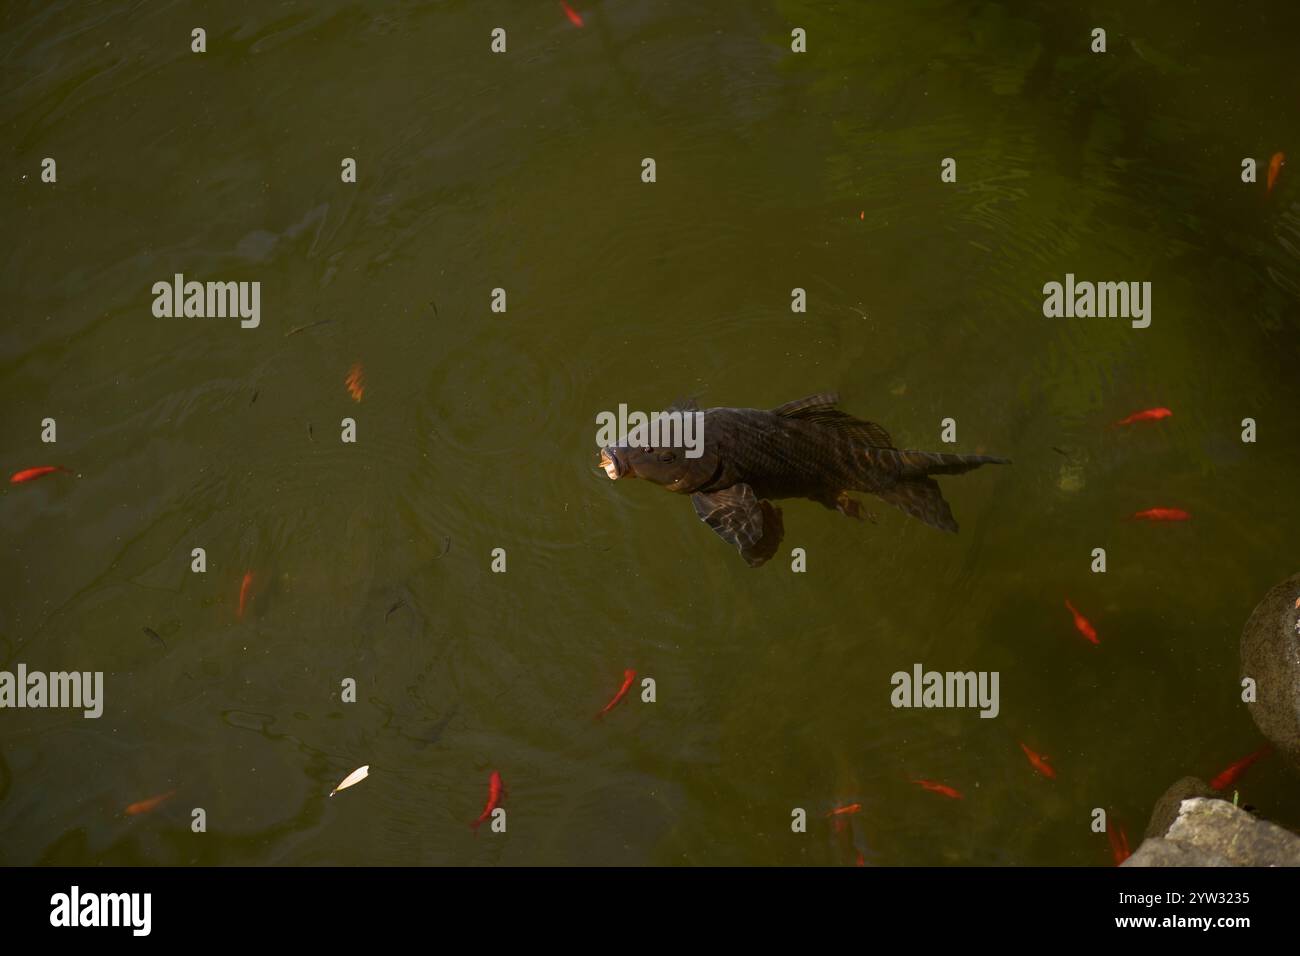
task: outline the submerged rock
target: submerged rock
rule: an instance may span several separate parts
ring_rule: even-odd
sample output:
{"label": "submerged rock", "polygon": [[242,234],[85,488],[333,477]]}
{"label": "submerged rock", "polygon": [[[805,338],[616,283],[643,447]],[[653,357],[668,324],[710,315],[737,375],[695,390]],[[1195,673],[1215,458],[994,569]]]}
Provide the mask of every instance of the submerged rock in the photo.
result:
{"label": "submerged rock", "polygon": [[[1284,828],[1260,819],[1226,801],[1197,797],[1181,801],[1177,815],[1163,837],[1147,838],[1123,866],[1300,866],[1300,837]],[[1187,777],[1174,787],[1186,783]]]}
{"label": "submerged rock", "polygon": [[1086,461],[1071,460],[1063,463],[1060,467],[1056,484],[1059,490],[1066,493],[1076,493],[1082,490],[1086,484]]}
{"label": "submerged rock", "polygon": [[1240,644],[1241,676],[1256,681],[1257,701],[1247,704],[1252,717],[1262,733],[1294,766],[1300,768],[1300,574],[1296,574],[1270,590],[1259,603],[1244,627]]}

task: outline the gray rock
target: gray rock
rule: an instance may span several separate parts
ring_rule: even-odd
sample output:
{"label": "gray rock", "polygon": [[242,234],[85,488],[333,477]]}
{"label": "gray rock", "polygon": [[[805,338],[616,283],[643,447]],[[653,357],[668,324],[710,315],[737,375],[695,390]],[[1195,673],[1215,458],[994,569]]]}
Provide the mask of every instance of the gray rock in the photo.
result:
{"label": "gray rock", "polygon": [[1163,838],[1147,839],[1122,866],[1300,866],[1300,837],[1286,829],[1258,818],[1225,801],[1205,798],[1192,798],[1182,801],[1178,814]]}
{"label": "gray rock", "polygon": [[1296,574],[1270,590],[1256,607],[1243,630],[1240,647],[1241,676],[1255,679],[1257,687],[1257,701],[1247,705],[1252,717],[1262,733],[1293,766],[1300,768],[1300,628],[1300,609],[1295,605],[1300,598],[1300,574]]}
{"label": "gray rock", "polygon": [[1171,786],[1157,801],[1144,835],[1149,839],[1162,838],[1179,815],[1181,805],[1184,800],[1195,797],[1213,797],[1214,793],[1207,783],[1198,778],[1189,776],[1181,779]]}
{"label": "gray rock", "polygon": [[1127,867],[1187,867],[1230,866],[1229,862],[1224,858],[1195,849],[1164,839],[1145,839],[1136,851],[1120,865]]}

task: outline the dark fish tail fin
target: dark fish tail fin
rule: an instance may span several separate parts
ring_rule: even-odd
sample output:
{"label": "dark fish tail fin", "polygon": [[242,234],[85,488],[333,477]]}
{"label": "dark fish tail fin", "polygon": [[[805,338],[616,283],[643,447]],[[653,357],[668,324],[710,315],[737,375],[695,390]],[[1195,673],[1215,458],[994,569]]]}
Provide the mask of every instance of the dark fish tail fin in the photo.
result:
{"label": "dark fish tail fin", "polygon": [[894,463],[900,478],[905,480],[935,475],[960,475],[986,464],[1009,464],[1011,460],[995,456],[930,453],[910,450],[893,452],[872,449],[870,453],[887,465]]}
{"label": "dark fish tail fin", "polygon": [[889,489],[875,492],[877,496],[908,514],[937,529],[957,533],[958,525],[936,481],[926,476],[900,481]]}

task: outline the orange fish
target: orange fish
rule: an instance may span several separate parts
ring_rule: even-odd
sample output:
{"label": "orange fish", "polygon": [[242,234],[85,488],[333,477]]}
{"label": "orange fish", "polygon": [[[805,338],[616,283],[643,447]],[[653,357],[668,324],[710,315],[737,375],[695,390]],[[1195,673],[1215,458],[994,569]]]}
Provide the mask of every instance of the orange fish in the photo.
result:
{"label": "orange fish", "polygon": [[237,617],[239,620],[243,617],[253,581],[253,574],[251,570],[246,572],[243,577],[240,589]]}
{"label": "orange fish", "polygon": [[470,824],[472,829],[477,831],[478,827],[489,818],[498,805],[504,793],[504,789],[501,776],[498,771],[493,771],[490,776],[488,801],[482,813],[475,821]]}
{"label": "orange fish", "polygon": [[855,803],[846,806],[834,808],[826,813],[826,817],[833,817],[833,828],[836,833],[842,832],[849,823],[848,817],[861,811],[863,807],[859,804]]}
{"label": "orange fish", "polygon": [[1132,514],[1131,518],[1135,520],[1162,521],[1185,521],[1190,519],[1191,515],[1182,509],[1172,508],[1152,508]]}
{"label": "orange fish", "polygon": [[1164,407],[1157,407],[1135,413],[1115,423],[1116,426],[1122,426],[1144,421],[1157,421],[1172,416],[1172,411]]}
{"label": "orange fish", "polygon": [[48,475],[54,473],[62,471],[71,473],[69,469],[61,466],[41,466],[19,471],[12,475],[10,481],[15,484],[22,483],[37,479]]}
{"label": "orange fish", "polygon": [[354,401],[359,403],[362,399],[364,392],[365,383],[364,372],[359,362],[352,366],[345,381],[346,387]]}
{"label": "orange fish", "polygon": [[950,799],[964,799],[962,794],[953,788],[940,783],[924,779],[918,779],[911,782],[929,791],[938,793]]}
{"label": "orange fish", "polygon": [[176,794],[176,790],[172,790],[165,793],[131,804],[125,808],[125,814],[129,816],[137,815],[149,812],[155,809],[164,802]]}
{"label": "orange fish", "polygon": [[581,28],[584,24],[582,17],[566,2],[560,1],[568,20],[575,26]]}
{"label": "orange fish", "polygon": [[1260,759],[1269,755],[1272,751],[1271,745],[1267,745],[1232,764],[1210,781],[1210,788],[1215,791],[1220,791],[1230,786],[1251,766]]}
{"label": "orange fish", "polygon": [[1050,758],[1040,755],[1035,752],[1022,742],[1019,743],[1021,747],[1034,769],[1049,779],[1054,779],[1056,775],[1055,770],[1050,766],[1048,762]]}
{"label": "orange fish", "polygon": [[1108,822],[1107,827],[1107,834],[1116,867],[1123,863],[1131,854],[1126,832],[1123,826],[1117,823],[1113,825]]}
{"label": "orange fish", "polygon": [[1280,174],[1281,169],[1285,162],[1285,156],[1281,151],[1272,156],[1268,167],[1266,195],[1270,194]]}
{"label": "orange fish", "polygon": [[617,693],[597,715],[598,718],[602,717],[610,711],[621,702],[628,692],[636,676],[635,669],[625,669],[623,682]]}
{"label": "orange fish", "polygon": [[1072,614],[1074,619],[1074,625],[1079,632],[1083,636],[1094,645],[1099,645],[1100,642],[1095,629],[1088,620],[1077,611],[1067,598],[1065,605]]}
{"label": "orange fish", "polygon": [[865,867],[865,860],[864,855],[860,852],[858,852],[856,860],[856,866],[861,867]]}
{"label": "orange fish", "polygon": [[860,220],[865,220],[865,211],[863,210],[864,211],[860,211]]}

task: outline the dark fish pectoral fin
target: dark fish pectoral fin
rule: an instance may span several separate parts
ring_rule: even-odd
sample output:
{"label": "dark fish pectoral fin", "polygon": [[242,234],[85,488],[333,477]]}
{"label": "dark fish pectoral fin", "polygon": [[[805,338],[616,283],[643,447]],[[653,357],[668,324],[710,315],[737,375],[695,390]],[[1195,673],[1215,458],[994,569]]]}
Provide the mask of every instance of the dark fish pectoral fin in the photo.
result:
{"label": "dark fish pectoral fin", "polygon": [[736,484],[722,491],[709,494],[697,493],[692,495],[692,501],[698,516],[725,541],[737,548],[750,567],[758,567],[774,556],[783,536],[783,523],[781,510],[767,501],[758,499],[748,484]]}
{"label": "dark fish pectoral fin", "polygon": [[741,551],[742,557],[753,567],[758,567],[774,556],[783,538],[784,529],[782,512],[779,507],[766,500],[759,501],[763,515],[764,531],[761,539],[748,553]]}

